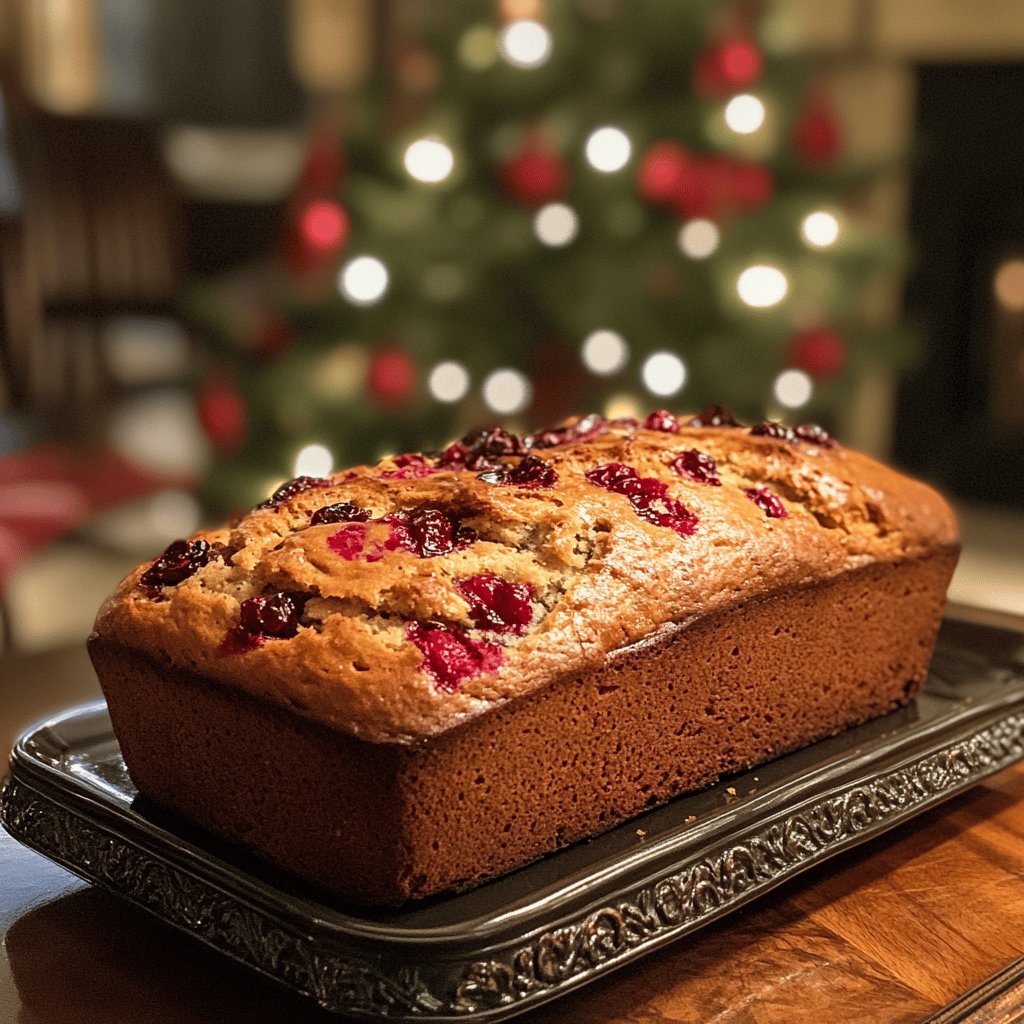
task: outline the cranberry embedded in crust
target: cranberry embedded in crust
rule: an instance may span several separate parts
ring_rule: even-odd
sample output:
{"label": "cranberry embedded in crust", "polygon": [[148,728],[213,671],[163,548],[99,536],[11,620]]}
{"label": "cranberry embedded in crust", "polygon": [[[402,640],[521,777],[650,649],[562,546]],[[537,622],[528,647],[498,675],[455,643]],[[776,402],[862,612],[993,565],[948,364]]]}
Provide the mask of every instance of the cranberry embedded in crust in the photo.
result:
{"label": "cranberry embedded in crust", "polygon": [[585,474],[588,481],[607,490],[625,495],[639,517],[652,524],[672,529],[682,536],[691,536],[695,531],[699,518],[679,501],[668,496],[668,486],[661,480],[651,477],[641,477],[633,467],[617,463],[607,463],[590,470]]}
{"label": "cranberry embedded in crust", "polygon": [[812,423],[797,426],[793,432],[797,439],[826,448],[831,448],[837,445],[836,440],[820,426]]}
{"label": "cranberry embedded in crust", "polygon": [[750,489],[745,492],[746,496],[758,506],[770,518],[786,518],[788,513],[780,498],[768,488],[763,486],[758,488]]}
{"label": "cranberry embedded in crust", "polygon": [[513,486],[530,489],[551,488],[558,482],[558,475],[553,466],[536,456],[528,455],[512,469],[498,469],[479,474],[478,479],[488,483]]}
{"label": "cranberry embedded in crust", "polygon": [[175,585],[194,574],[197,570],[208,563],[210,555],[210,544],[203,540],[177,540],[168,546],[165,550],[140,577],[139,586],[154,592],[158,587]]}
{"label": "cranberry embedded in crust", "polygon": [[751,427],[749,431],[751,435],[765,437],[792,442],[795,440],[795,434],[790,428],[781,423],[770,421],[766,421]]}
{"label": "cranberry embedded in crust", "polygon": [[433,677],[437,690],[453,694],[460,690],[464,682],[476,677],[496,671],[503,663],[504,653],[499,645],[471,638],[459,627],[433,622],[409,622],[406,627],[406,636],[423,654],[422,671]]}
{"label": "cranberry embedded in crust", "polygon": [[738,427],[742,426],[729,408],[721,405],[712,405],[689,419],[684,424],[689,427]]}
{"label": "cranberry embedded in crust", "polygon": [[592,413],[567,426],[553,428],[527,435],[523,439],[524,447],[528,450],[538,450],[592,439],[607,427],[607,422],[600,415]]}
{"label": "cranberry embedded in crust", "polygon": [[671,468],[678,474],[700,483],[716,486],[721,486],[721,481],[718,475],[717,464],[713,457],[697,449],[689,449],[684,451],[670,463]]}
{"label": "cranberry embedded in crust", "polygon": [[245,601],[241,604],[239,625],[250,634],[279,638],[295,637],[299,627],[299,620],[305,604],[305,596],[284,592],[276,592],[271,594],[256,596]]}
{"label": "cranberry embedded in crust", "polygon": [[648,415],[643,424],[645,428],[657,431],[671,433],[678,433],[680,429],[680,424],[678,418],[673,414],[666,410],[656,410]]}
{"label": "cranberry embedded in crust", "polygon": [[[463,525],[441,510],[432,507],[392,513],[375,520],[351,522],[327,538],[328,548],[347,561],[378,562],[387,551],[403,550],[423,558],[437,557],[465,547],[477,540],[476,532]],[[369,525],[378,523],[388,525],[388,535],[383,541],[369,541]]]}
{"label": "cranberry embedded in crust", "polygon": [[360,508],[351,502],[345,501],[319,508],[313,512],[310,518],[310,526],[342,522],[366,522],[371,518],[368,510]]}
{"label": "cranberry embedded in crust", "polygon": [[458,582],[458,589],[470,605],[470,616],[478,628],[501,633],[513,633],[519,635],[525,633],[532,621],[533,609],[531,604],[532,586],[528,584],[514,584],[492,574],[480,574]]}
{"label": "cranberry embedded in crust", "polygon": [[255,507],[257,509],[275,508],[296,495],[315,488],[330,486],[332,482],[329,478],[305,476],[299,476],[278,487],[269,498]]}

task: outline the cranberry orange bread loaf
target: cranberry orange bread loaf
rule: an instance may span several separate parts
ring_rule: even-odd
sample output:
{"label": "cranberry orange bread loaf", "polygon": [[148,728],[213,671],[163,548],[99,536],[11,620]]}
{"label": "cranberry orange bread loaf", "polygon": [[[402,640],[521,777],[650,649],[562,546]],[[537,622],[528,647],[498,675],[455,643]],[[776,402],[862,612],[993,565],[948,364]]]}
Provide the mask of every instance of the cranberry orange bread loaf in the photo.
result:
{"label": "cranberry orange bread loaf", "polygon": [[89,645],[127,765],[142,793],[347,900],[390,903],[474,884],[626,819],[666,799],[888,711],[914,696],[924,679],[958,547],[952,511],[934,491],[838,444],[817,427],[740,426],[720,407],[681,422],[663,411],[643,422],[590,419],[521,439],[497,429],[466,438],[437,456],[405,455],[322,479],[298,478],[231,526],[178,542],[127,578],[101,610]]}

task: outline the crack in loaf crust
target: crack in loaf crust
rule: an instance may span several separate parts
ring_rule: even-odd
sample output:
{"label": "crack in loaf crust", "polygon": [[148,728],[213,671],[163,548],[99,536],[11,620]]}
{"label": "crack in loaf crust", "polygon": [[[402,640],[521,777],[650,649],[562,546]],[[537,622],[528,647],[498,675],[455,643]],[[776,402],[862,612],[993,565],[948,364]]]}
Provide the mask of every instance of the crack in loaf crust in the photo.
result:
{"label": "crack in loaf crust", "polygon": [[815,428],[688,426],[661,412],[647,423],[586,421],[524,440],[496,430],[454,444],[441,456],[403,455],[321,480],[295,480],[229,528],[200,534],[132,573],[101,609],[90,645],[126,761],[140,791],[347,899],[386,903],[473,884],[611,825],[672,796],[889,710],[912,696],[924,677],[958,547],[953,513],[937,493],[831,441]]}

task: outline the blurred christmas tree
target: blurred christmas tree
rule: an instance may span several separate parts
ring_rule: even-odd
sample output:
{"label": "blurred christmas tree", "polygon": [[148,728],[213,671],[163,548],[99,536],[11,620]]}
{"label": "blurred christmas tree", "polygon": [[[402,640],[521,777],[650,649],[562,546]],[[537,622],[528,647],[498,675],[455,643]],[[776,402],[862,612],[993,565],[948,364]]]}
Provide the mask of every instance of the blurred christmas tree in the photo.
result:
{"label": "blurred christmas tree", "polygon": [[794,53],[786,10],[762,3],[599,0],[481,0],[433,6],[430,23],[412,36],[385,28],[374,80],[346,103],[343,119],[320,118],[290,205],[276,286],[267,289],[259,316],[240,319],[220,310],[221,347],[200,394],[200,416],[223,461],[211,478],[211,504],[233,508],[257,501],[281,478],[374,459],[387,451],[432,448],[469,426],[511,418],[535,426],[587,409],[622,415],[656,405],[695,409],[719,401],[754,419],[791,410],[827,422],[868,366],[900,367],[913,351],[904,331],[866,328],[863,291],[900,262],[896,243],[857,225],[855,199],[874,172],[843,159],[842,133],[814,67]]}

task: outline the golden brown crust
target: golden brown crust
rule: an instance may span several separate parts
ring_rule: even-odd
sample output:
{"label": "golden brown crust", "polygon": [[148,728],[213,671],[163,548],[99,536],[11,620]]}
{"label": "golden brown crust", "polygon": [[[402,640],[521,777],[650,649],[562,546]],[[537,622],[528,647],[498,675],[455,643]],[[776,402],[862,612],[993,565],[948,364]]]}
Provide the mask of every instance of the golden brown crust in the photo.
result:
{"label": "golden brown crust", "polygon": [[[330,486],[306,491],[275,507],[254,510],[233,527],[197,535],[218,546],[218,555],[189,578],[153,596],[138,584],[146,565],[133,572],[99,611],[97,634],[295,711],[316,722],[373,742],[409,743],[435,735],[569,673],[599,667],[611,652],[666,629],[795,587],[823,581],[872,563],[897,564],[957,544],[957,528],[949,505],[931,489],[845,448],[756,436],[741,428],[686,428],[672,434],[628,426],[609,429],[592,439],[536,452],[558,472],[558,484],[547,490],[488,483],[469,470],[446,470],[418,478],[388,479],[393,462],[334,476]],[[483,572],[533,587],[533,622],[525,634],[489,638],[504,645],[501,668],[465,681],[457,693],[443,692],[424,669],[421,651],[406,637],[406,622],[438,620],[476,631],[457,583]],[[337,525],[308,525],[315,509],[346,500],[380,515],[427,506],[450,511],[480,536],[461,550],[428,559],[395,549],[374,562],[341,559],[327,544]],[[299,633],[241,653],[223,653],[221,643],[238,621],[241,602],[270,589],[312,594]],[[699,517],[692,537],[638,517],[626,496],[589,483],[585,471],[609,462],[623,463],[668,485],[668,494]],[[722,486],[696,482],[674,472],[668,463],[685,448],[703,450],[717,461]],[[785,504],[786,518],[769,518],[745,493],[765,485]]]}

